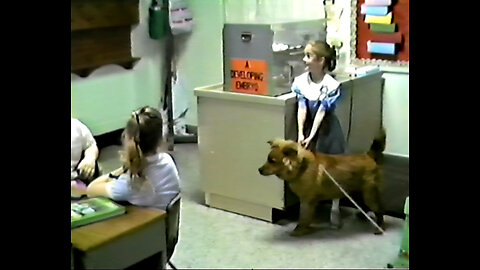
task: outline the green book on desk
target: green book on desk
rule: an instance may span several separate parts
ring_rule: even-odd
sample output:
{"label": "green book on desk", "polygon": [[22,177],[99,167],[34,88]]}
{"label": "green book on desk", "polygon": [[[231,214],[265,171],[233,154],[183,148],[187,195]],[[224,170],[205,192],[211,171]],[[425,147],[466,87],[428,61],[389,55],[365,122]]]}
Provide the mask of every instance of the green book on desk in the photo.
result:
{"label": "green book on desk", "polygon": [[97,197],[99,198],[92,198],[78,201],[74,202],[71,202],[71,228],[73,228],[84,225],[96,222],[113,217],[120,215],[125,213],[125,207],[115,203],[109,199],[103,198]]}

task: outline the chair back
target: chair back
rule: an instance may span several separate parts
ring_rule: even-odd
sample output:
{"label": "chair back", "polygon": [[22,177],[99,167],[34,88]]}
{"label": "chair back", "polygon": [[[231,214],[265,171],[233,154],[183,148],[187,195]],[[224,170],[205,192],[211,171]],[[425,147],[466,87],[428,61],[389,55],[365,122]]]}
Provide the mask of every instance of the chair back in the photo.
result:
{"label": "chair back", "polygon": [[167,206],[166,210],[167,214],[166,221],[166,235],[167,257],[167,261],[172,256],[179,238],[180,208],[181,197],[179,192],[170,202]]}

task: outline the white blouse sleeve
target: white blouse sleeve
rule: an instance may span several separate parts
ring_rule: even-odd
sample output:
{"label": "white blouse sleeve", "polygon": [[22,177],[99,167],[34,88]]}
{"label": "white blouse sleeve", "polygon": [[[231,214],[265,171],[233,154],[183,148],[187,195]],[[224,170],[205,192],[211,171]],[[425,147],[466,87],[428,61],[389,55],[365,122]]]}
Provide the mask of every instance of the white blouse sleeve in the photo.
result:
{"label": "white blouse sleeve", "polygon": [[87,149],[88,148],[93,144],[96,144],[96,142],[91,132],[88,127],[84,124],[82,122],[78,121],[78,126],[81,132],[80,133],[82,137],[82,142],[83,150]]}

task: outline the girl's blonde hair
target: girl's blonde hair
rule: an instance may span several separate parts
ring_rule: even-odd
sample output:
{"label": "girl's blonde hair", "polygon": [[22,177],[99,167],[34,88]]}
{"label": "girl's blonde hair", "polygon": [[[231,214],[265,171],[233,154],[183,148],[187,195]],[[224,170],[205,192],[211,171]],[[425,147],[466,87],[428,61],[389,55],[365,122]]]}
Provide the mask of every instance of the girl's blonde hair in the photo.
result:
{"label": "girl's blonde hair", "polygon": [[149,106],[145,106],[133,112],[131,117],[128,121],[123,134],[124,140],[124,150],[121,154],[123,164],[130,170],[131,175],[141,176],[142,172],[146,165],[146,161],[145,156],[149,154],[155,153],[162,140],[162,134],[163,122],[162,117],[159,111]]}
{"label": "girl's blonde hair", "polygon": [[309,44],[307,45],[311,45],[312,51],[316,56],[318,60],[322,57],[326,58],[325,59],[325,63],[328,70],[328,71],[332,71],[335,69],[336,65],[336,53],[335,49],[323,41],[311,41],[307,43]]}

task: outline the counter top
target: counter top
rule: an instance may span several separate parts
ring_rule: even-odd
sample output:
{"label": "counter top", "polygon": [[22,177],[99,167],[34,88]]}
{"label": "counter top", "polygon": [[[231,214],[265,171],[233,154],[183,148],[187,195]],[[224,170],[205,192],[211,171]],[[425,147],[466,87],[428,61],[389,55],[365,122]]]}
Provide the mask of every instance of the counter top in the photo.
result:
{"label": "counter top", "polygon": [[[287,104],[291,102],[295,102],[295,93],[288,93],[278,96],[257,95],[251,94],[246,94],[227,91],[224,91],[224,85],[221,83],[212,85],[194,88],[194,95],[198,97],[203,97],[220,99],[227,100],[256,103],[270,105],[277,105],[281,106]],[[347,73],[335,74],[335,77],[340,83],[345,84],[351,83],[354,81],[361,81],[374,79],[377,76],[381,76],[383,72],[377,72],[358,77],[350,77]]]}
{"label": "counter top", "polygon": [[211,86],[199,87],[194,89],[194,95],[200,97],[214,98],[219,99],[236,101],[256,103],[268,105],[277,105],[281,106],[287,104],[291,102],[295,102],[295,93],[287,93],[276,97],[270,96],[260,95],[246,94],[227,91],[224,91],[224,85],[222,84],[209,85]]}
{"label": "counter top", "polygon": [[369,80],[373,79],[378,76],[382,76],[383,72],[381,71],[377,72],[375,72],[369,73],[365,75],[359,76],[350,76],[350,74],[348,73],[342,73],[334,74],[336,80],[343,84],[348,83],[354,81],[358,81]]}

